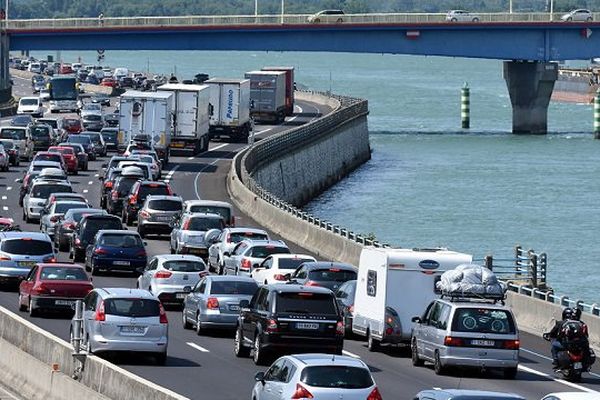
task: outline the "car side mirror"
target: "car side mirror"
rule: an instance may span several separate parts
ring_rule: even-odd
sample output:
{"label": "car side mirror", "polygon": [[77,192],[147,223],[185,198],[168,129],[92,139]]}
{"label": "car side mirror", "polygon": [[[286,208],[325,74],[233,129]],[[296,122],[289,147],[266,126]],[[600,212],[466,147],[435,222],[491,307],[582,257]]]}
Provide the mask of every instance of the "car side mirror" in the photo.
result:
{"label": "car side mirror", "polygon": [[250,304],[249,300],[243,299],[245,300],[241,300],[239,304],[240,308],[249,308],[249,304]]}
{"label": "car side mirror", "polygon": [[420,317],[418,316],[416,316],[412,318],[411,321],[417,323],[421,323],[422,321]]}
{"label": "car side mirror", "polygon": [[98,180],[103,181],[104,179],[104,177],[103,176],[99,176],[98,179]]}
{"label": "car side mirror", "polygon": [[265,382],[265,373],[263,372],[259,372],[255,374],[255,381],[260,382],[264,384]]}
{"label": "car side mirror", "polygon": [[259,268],[259,264],[258,263],[254,263],[252,268],[255,269]]}

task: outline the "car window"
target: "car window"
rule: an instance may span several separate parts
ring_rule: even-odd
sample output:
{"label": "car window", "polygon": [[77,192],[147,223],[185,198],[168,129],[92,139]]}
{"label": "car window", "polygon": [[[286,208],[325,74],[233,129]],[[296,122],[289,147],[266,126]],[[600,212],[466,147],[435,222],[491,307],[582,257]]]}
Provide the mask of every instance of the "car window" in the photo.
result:
{"label": "car window", "polygon": [[195,292],[204,293],[206,286],[206,279],[203,279],[203,280],[199,282],[195,290]]}
{"label": "car window", "polygon": [[436,302],[433,306],[429,315],[428,321],[430,326],[438,327],[438,322],[440,314],[441,314],[442,306],[440,303]]}
{"label": "car window", "polygon": [[342,269],[333,267],[335,268],[331,268],[319,269],[311,270],[308,275],[309,279],[316,281],[329,282],[344,282],[350,280],[355,280],[357,276],[357,272]]}
{"label": "car window", "polygon": [[234,255],[239,255],[243,253],[246,249],[248,247],[246,243],[241,243],[234,249],[233,254]]}
{"label": "car window", "polygon": [[171,271],[182,272],[199,272],[203,271],[207,268],[204,263],[198,261],[188,260],[177,260],[175,261],[170,261],[164,262],[162,266],[166,269]]}
{"label": "car window", "polygon": [[294,278],[301,279],[303,279],[307,278],[307,271],[306,267],[302,267],[294,273]]}
{"label": "car window", "polygon": [[137,299],[125,298],[121,299],[117,298],[111,298],[104,301],[105,313],[109,315],[133,317],[133,318],[140,317],[150,317],[159,316],[160,312],[159,301],[151,299]]}
{"label": "car window", "polygon": [[280,375],[283,368],[285,359],[279,359],[271,366],[265,375],[265,380],[270,381],[280,381]]}
{"label": "car window", "polygon": [[96,307],[97,299],[98,296],[96,292],[91,292],[84,298],[84,302],[85,310],[90,311],[95,311]]}
{"label": "car window", "polygon": [[275,246],[269,245],[264,246],[255,246],[250,249],[248,256],[258,258],[265,258],[270,255],[275,254],[285,254],[290,253],[289,249],[286,247]]}
{"label": "car window", "polygon": [[143,245],[141,238],[135,235],[108,234],[105,234],[101,236],[98,244],[102,246],[116,247],[131,248],[138,247],[142,247]]}
{"label": "car window", "polygon": [[0,250],[6,253],[20,255],[39,256],[53,253],[52,244],[50,241],[37,240],[25,237],[20,239],[12,239],[4,240],[0,246]]}
{"label": "car window", "polygon": [[312,387],[334,388],[349,389],[362,389],[370,387],[374,384],[370,373],[366,368],[362,368],[349,366],[327,366],[311,366],[303,369],[300,377],[300,381]]}
{"label": "car window", "polygon": [[513,334],[516,332],[514,322],[512,316],[507,310],[483,308],[459,308],[455,310],[452,326],[452,331],[465,332]]}
{"label": "car window", "polygon": [[328,294],[326,293],[300,292],[282,292],[284,293],[279,293],[276,299],[276,311],[283,313],[296,313],[319,314],[337,314],[337,310],[333,293]]}
{"label": "car window", "polygon": [[182,202],[177,200],[149,200],[148,203],[148,208],[153,210],[162,211],[182,211]]}
{"label": "car window", "polygon": [[229,221],[231,216],[230,209],[227,207],[208,206],[200,205],[191,206],[189,211],[193,213],[207,213],[220,215],[224,220]]}
{"label": "car window", "polygon": [[146,268],[148,270],[155,270],[157,268],[158,264],[158,260],[155,258],[153,258],[148,264]]}
{"label": "car window", "polygon": [[122,229],[122,223],[118,220],[114,218],[110,218],[104,219],[88,219],[85,223],[83,229],[82,239],[86,241],[92,238],[99,230],[104,229]]}
{"label": "car window", "polygon": [[27,281],[32,281],[34,280],[37,273],[38,268],[36,264],[30,271],[27,277],[26,278]]}
{"label": "car window", "polygon": [[41,280],[70,280],[87,281],[88,278],[85,272],[79,268],[57,267],[45,267],[41,270],[40,277]]}
{"label": "car window", "polygon": [[262,311],[266,310],[264,306],[266,295],[267,297],[268,293],[267,289],[263,288],[262,287],[259,291],[258,296],[256,299],[255,305],[255,309],[261,311]]}
{"label": "car window", "polygon": [[194,217],[189,218],[186,224],[183,229],[187,230],[196,231],[207,231],[213,229],[223,229],[224,225],[222,219],[218,218]]}
{"label": "car window", "polygon": [[17,129],[5,128],[1,130],[0,131],[0,137],[4,139],[23,140],[25,140],[26,136],[25,131],[24,129]]}
{"label": "car window", "polygon": [[131,189],[134,184],[140,178],[136,177],[120,177],[120,179],[117,186],[117,191],[119,196],[122,197],[129,193]]}
{"label": "car window", "polygon": [[31,197],[36,198],[48,199],[49,195],[53,193],[71,193],[73,189],[69,186],[65,185],[55,185],[43,184],[41,185],[33,185],[31,192]]}
{"label": "car window", "polygon": [[258,285],[254,282],[234,281],[218,281],[216,280],[211,283],[210,294],[214,294],[216,295],[220,294],[225,295],[253,295],[256,291],[258,289]]}
{"label": "car window", "polygon": [[89,205],[85,203],[81,202],[76,202],[78,203],[54,203],[54,213],[62,213],[62,214],[66,213],[69,209],[78,208],[82,208],[89,207]]}
{"label": "car window", "polygon": [[294,258],[280,258],[278,261],[278,269],[280,269],[295,270],[298,266],[304,262],[309,262],[313,261],[312,259]]}

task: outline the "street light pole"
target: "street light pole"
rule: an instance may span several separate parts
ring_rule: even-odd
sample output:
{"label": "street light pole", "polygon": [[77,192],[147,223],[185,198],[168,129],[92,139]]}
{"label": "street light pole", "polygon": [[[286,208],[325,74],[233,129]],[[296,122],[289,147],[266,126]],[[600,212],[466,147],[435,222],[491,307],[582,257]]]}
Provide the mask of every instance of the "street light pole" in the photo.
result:
{"label": "street light pole", "polygon": [[550,0],[550,21],[554,20],[553,19],[554,7],[554,0]]}
{"label": "street light pole", "polygon": [[512,14],[513,12],[513,1],[511,0],[509,0],[509,13]]}
{"label": "street light pole", "polygon": [[254,3],[254,15],[257,16],[258,16],[258,0],[255,0]]}
{"label": "street light pole", "polygon": [[285,23],[284,22],[284,14],[285,4],[285,0],[281,0],[281,24]]}

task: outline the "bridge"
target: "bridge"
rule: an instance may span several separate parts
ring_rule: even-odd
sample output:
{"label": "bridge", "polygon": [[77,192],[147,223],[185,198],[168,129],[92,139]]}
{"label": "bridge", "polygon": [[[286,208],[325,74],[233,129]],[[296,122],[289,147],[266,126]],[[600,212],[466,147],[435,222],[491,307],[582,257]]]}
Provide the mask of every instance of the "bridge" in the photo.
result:
{"label": "bridge", "polygon": [[[513,107],[513,133],[545,133],[547,129],[547,110],[558,69],[554,61],[592,58],[600,56],[600,22],[563,22],[559,14],[539,13],[494,13],[476,15],[477,22],[447,22],[444,14],[358,14],[344,15],[337,20],[326,23],[309,22],[310,15],[214,16],[105,18],[101,21],[97,18],[10,20],[3,22],[3,33],[10,44],[3,46],[5,54],[9,48],[13,50],[96,50],[100,47],[104,50],[216,50],[345,52],[399,54],[497,59],[505,60],[504,73]],[[7,70],[5,58],[2,70]],[[600,21],[600,13],[593,17]]]}

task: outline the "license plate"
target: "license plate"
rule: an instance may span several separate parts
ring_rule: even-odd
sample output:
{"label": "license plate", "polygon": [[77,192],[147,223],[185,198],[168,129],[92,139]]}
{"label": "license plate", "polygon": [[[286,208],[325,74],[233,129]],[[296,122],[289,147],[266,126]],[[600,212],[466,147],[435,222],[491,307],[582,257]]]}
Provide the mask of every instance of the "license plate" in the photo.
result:
{"label": "license plate", "polygon": [[229,305],[228,307],[230,311],[239,311],[240,309],[239,305]]}
{"label": "license plate", "polygon": [[36,265],[36,262],[32,261],[20,261],[22,262],[18,262],[18,264],[20,267],[24,267],[31,268]]}
{"label": "license plate", "polygon": [[319,328],[319,324],[317,323],[296,323],[296,328],[301,329],[311,330],[315,330]]}
{"label": "license plate", "polygon": [[193,248],[189,250],[190,253],[195,254],[205,254],[206,252],[206,250],[204,249],[197,249]]}
{"label": "license plate", "polygon": [[177,293],[176,296],[177,299],[183,299],[185,298],[187,294],[185,293]]}
{"label": "license plate", "polygon": [[575,364],[574,362],[573,368],[576,369],[582,369],[582,363],[580,362],[576,362]]}
{"label": "license plate", "polygon": [[172,220],[172,218],[168,216],[158,216],[157,219],[157,221],[162,222],[168,222]]}
{"label": "license plate", "polygon": [[171,147],[181,148],[185,146],[185,144],[184,143],[180,143],[174,142],[175,143],[171,143]]}
{"label": "license plate", "polygon": [[75,303],[75,301],[67,300],[55,300],[55,305],[59,305],[70,306]]}
{"label": "license plate", "polygon": [[495,345],[495,341],[491,340],[477,340],[477,339],[471,341],[472,345],[489,347],[493,347]]}
{"label": "license plate", "polygon": [[113,265],[124,266],[130,266],[130,262],[128,261],[113,261]]}
{"label": "license plate", "polygon": [[143,334],[145,331],[145,327],[143,326],[121,326],[121,333],[136,334]]}

